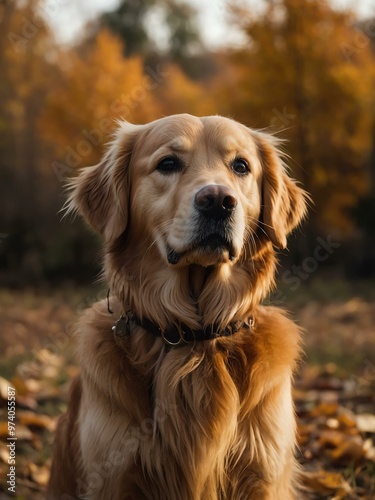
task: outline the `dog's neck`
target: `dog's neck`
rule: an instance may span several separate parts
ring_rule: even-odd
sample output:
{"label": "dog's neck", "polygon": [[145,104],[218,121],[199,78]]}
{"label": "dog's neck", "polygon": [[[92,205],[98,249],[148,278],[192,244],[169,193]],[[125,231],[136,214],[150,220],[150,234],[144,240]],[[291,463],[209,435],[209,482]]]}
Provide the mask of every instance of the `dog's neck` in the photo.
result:
{"label": "dog's neck", "polygon": [[204,288],[207,280],[210,275],[214,270],[213,266],[207,267],[199,266],[201,265],[191,264],[188,268],[189,286],[190,294],[193,299],[198,303],[200,295],[201,295]]}
{"label": "dog's neck", "polygon": [[[244,320],[253,314],[253,310],[261,301],[273,286],[276,260],[272,245],[265,244],[251,259],[206,268],[198,265],[176,268],[166,265],[155,248],[149,256],[147,269],[125,252],[122,260],[115,260],[115,254],[107,254],[107,265],[111,270],[110,289],[120,300],[123,305],[124,312],[131,311],[139,317],[146,317],[160,327],[165,328],[182,323],[196,329],[213,324],[223,328],[233,321]],[[131,270],[131,274],[123,270]]]}

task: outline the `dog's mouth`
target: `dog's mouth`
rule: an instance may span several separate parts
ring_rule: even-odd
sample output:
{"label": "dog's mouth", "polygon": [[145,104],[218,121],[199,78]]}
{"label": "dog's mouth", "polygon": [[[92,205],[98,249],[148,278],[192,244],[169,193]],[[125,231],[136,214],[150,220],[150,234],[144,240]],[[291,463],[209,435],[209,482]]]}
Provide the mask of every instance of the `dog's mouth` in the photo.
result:
{"label": "dog's mouth", "polygon": [[176,251],[167,244],[167,257],[169,264],[176,265],[186,254],[197,251],[203,254],[210,254],[214,253],[221,254],[224,252],[228,252],[229,260],[234,261],[236,253],[233,244],[229,240],[219,233],[216,233],[197,239],[182,251]]}

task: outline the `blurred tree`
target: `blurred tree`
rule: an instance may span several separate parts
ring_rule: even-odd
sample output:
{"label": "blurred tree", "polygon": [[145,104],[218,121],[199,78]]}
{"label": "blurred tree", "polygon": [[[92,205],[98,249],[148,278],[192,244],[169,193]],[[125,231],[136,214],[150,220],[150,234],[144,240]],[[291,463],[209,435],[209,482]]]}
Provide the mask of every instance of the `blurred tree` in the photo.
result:
{"label": "blurred tree", "polygon": [[0,232],[9,234],[0,247],[1,256],[0,263],[3,272],[9,272],[8,276],[13,281],[40,279],[43,274],[43,256],[39,250],[46,242],[42,235],[44,229],[56,223],[56,197],[57,191],[45,176],[43,162],[48,150],[48,145],[39,140],[37,122],[45,103],[45,97],[49,89],[50,75],[54,74],[54,67],[49,61],[49,57],[53,51],[54,43],[51,33],[38,8],[39,3],[35,0],[27,2],[3,2],[0,7],[1,31],[3,35],[0,42],[0,66],[1,70],[0,91],[0,112],[1,142],[0,169],[1,173],[0,192],[2,207],[0,214]]}
{"label": "blurred tree", "polygon": [[[0,123],[7,138],[4,146],[7,153],[1,159],[5,168],[11,169],[14,174],[25,179],[27,188],[34,184],[37,167],[38,147],[36,136],[35,120],[44,103],[44,96],[48,87],[43,77],[43,73],[48,72],[49,64],[44,56],[51,45],[51,36],[48,28],[42,17],[36,14],[37,0],[32,0],[24,5],[19,2],[6,2],[0,6],[3,36],[1,37],[0,58],[2,73],[0,88],[2,105],[0,109]],[[27,157],[28,169],[24,169],[24,161]]]}
{"label": "blurred tree", "polygon": [[165,10],[165,21],[168,32],[168,49],[169,55],[172,61],[178,63],[181,67],[186,67],[189,58],[202,52],[202,43],[199,31],[197,25],[197,10],[191,5],[184,2],[173,0],[164,0]]}
{"label": "blurred tree", "polygon": [[265,127],[290,139],[287,149],[295,162],[292,166],[295,176],[300,179],[311,194],[316,206],[310,211],[309,220],[312,233],[349,233],[353,228],[350,210],[367,188],[367,179],[365,165],[371,146],[371,131],[374,113],[374,87],[375,63],[368,44],[364,44],[354,26],[354,17],[348,12],[336,11],[324,0],[273,0],[266,2],[263,11],[252,16],[248,9],[234,7],[234,15],[248,36],[248,47],[230,53],[225,59],[230,62],[217,87],[218,97],[221,101],[221,111],[230,114],[252,126]]}
{"label": "blurred tree", "polygon": [[[129,56],[135,54],[145,56],[154,51],[167,50],[174,62],[183,61],[189,52],[197,48],[201,48],[200,34],[197,25],[197,10],[187,2],[180,0],[145,0],[141,2],[137,0],[122,0],[119,6],[116,10],[102,14],[99,20],[99,28],[103,26],[108,28],[115,34],[119,35],[124,42],[125,54]],[[160,43],[160,37],[165,43]]]}
{"label": "blurred tree", "polygon": [[[352,214],[355,221],[360,232],[358,236],[357,246],[359,250],[355,265],[354,273],[364,278],[375,276],[375,227],[374,223],[375,209],[375,127],[374,125],[372,140],[372,153],[369,160],[369,170],[368,183],[369,189],[365,196],[359,199],[357,204],[353,209]],[[353,276],[353,260],[346,265]]]}
{"label": "blurred tree", "polygon": [[70,176],[76,168],[95,163],[103,152],[104,146],[116,125],[115,119],[120,117],[136,123],[144,123],[156,117],[160,108],[151,91],[163,82],[163,74],[148,73],[143,70],[143,60],[138,56],[123,58],[123,42],[106,31],[98,34],[90,50],[82,56],[75,48],[61,54],[58,62],[61,72],[53,92],[48,95],[41,123],[43,136],[58,145],[57,154],[62,160],[60,164],[54,163],[56,176]]}
{"label": "blurred tree", "polygon": [[[369,160],[368,193],[363,197],[359,201],[353,210],[353,216],[361,233],[360,241],[361,253],[358,259],[358,264],[356,270],[357,274],[363,277],[375,276],[375,227],[374,223],[375,209],[375,116],[374,117],[373,131],[372,138],[372,153]],[[375,17],[362,20],[356,24],[357,32],[357,37],[360,37],[361,46],[369,45],[375,58]],[[375,114],[375,108],[372,112]]]}
{"label": "blurred tree", "polygon": [[198,27],[197,14],[197,9],[187,2],[182,0],[147,0],[140,2],[136,0],[122,0],[117,10],[105,13],[90,27],[94,35],[104,27],[108,29],[123,40],[125,49],[124,50],[126,56],[141,55],[147,64],[154,66],[160,63],[177,63],[187,75],[199,80],[210,75],[214,72],[212,57],[204,49]]}
{"label": "blurred tree", "polygon": [[120,4],[116,10],[103,13],[99,21],[99,27],[106,27],[115,34],[122,38],[124,44],[126,56],[138,54],[144,55],[151,50],[151,43],[147,28],[147,15],[155,5],[157,0],[122,0]]}

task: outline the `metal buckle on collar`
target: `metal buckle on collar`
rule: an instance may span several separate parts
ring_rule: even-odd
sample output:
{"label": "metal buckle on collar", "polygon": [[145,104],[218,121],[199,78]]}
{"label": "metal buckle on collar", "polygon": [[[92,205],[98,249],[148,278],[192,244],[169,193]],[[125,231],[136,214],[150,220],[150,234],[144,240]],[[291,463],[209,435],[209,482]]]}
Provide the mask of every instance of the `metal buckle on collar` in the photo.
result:
{"label": "metal buckle on collar", "polygon": [[115,335],[119,337],[123,337],[130,334],[130,322],[133,318],[133,316],[131,312],[129,312],[125,314],[122,314],[118,320],[116,321],[114,326],[112,327],[112,331]]}
{"label": "metal buckle on collar", "polygon": [[168,339],[164,330],[160,330],[161,332],[161,337],[164,343],[170,346],[177,346],[183,343],[183,342],[187,343],[187,342],[184,337],[185,333],[182,329],[178,329],[179,339],[177,342],[173,342]]}
{"label": "metal buckle on collar", "polygon": [[247,328],[252,329],[254,326],[254,319],[253,317],[249,317],[248,319],[249,320],[244,323],[249,327]]}

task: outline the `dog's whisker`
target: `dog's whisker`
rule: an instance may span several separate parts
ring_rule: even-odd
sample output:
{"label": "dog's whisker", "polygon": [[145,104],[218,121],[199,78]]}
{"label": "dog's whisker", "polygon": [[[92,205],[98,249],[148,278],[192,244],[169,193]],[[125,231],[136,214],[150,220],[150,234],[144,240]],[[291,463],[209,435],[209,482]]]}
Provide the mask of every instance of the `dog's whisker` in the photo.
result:
{"label": "dog's whisker", "polygon": [[[151,243],[147,248],[145,251],[141,262],[139,274],[139,283],[141,284],[143,281],[142,275],[143,267],[146,257],[148,253],[151,249],[157,242],[159,238],[168,232],[170,228],[170,226],[173,222],[174,219],[170,219],[168,220],[163,222],[157,226],[156,225],[155,231],[159,231],[158,235]],[[162,227],[167,226],[164,228]]]}
{"label": "dog's whisker", "polygon": [[257,218],[250,216],[252,215],[247,215],[245,219],[247,220],[245,221],[256,222],[258,223],[258,227],[266,234],[266,233],[262,226],[263,226],[267,227],[271,229],[275,229],[273,225],[267,224],[264,222],[263,221],[259,222]]}

